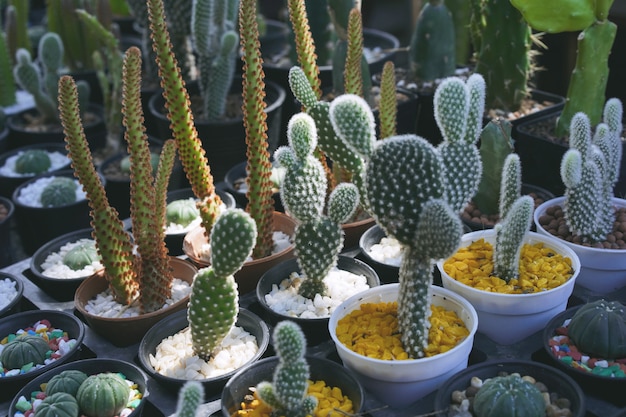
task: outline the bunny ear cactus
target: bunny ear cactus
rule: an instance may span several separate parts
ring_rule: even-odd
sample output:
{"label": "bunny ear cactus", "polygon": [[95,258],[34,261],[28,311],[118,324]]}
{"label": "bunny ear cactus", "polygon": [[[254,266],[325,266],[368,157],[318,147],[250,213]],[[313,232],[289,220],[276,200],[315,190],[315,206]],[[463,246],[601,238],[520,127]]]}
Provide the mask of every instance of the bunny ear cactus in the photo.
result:
{"label": "bunny ear cactus", "polygon": [[443,172],[448,202],[454,211],[461,212],[476,192],[482,175],[482,164],[480,154],[476,145],[482,129],[482,120],[485,103],[485,82],[481,74],[472,74],[465,84],[459,77],[451,77],[443,80],[436,90],[434,97],[434,111],[435,119],[443,137],[443,141],[438,148],[445,168]]}
{"label": "bunny ear cactus", "polygon": [[615,215],[611,200],[613,196],[613,187],[617,179],[621,160],[621,131],[622,103],[617,99],[611,99],[606,102],[604,113],[606,121],[599,124],[592,139],[589,119],[585,113],[577,113],[572,119],[570,130],[570,148],[563,157],[561,165],[561,176],[566,188],[565,193],[564,213],[568,227],[575,234],[581,237],[583,241],[592,243],[604,240],[607,234],[611,231]]}
{"label": "bunny ear cactus", "polygon": [[[582,31],[578,37],[578,46],[575,66],[569,82],[565,106],[557,121],[556,136],[563,137],[570,127],[570,123],[576,113],[583,112],[588,116],[593,127],[601,121],[609,70],[608,59],[617,33],[617,26],[607,19],[613,0],[558,0],[547,3],[539,0],[511,0],[512,4],[519,10],[532,28],[549,33],[557,33],[569,31]],[[562,12],[569,9],[569,13]]]}
{"label": "bunny ear cactus", "polygon": [[375,147],[367,165],[365,178],[367,193],[368,206],[376,221],[390,237],[397,239],[404,248],[399,274],[398,321],[404,347],[412,358],[422,357],[428,340],[432,274],[433,260],[450,256],[458,247],[462,233],[462,226],[458,213],[450,207],[446,201],[444,170],[440,155],[435,148],[424,139],[414,135],[399,135],[384,140]]}
{"label": "bunny ear cactus", "polygon": [[238,313],[238,296],[237,287],[233,274],[239,270],[245,261],[250,255],[256,239],[256,224],[247,213],[239,209],[232,209],[224,212],[218,217],[211,234],[211,266],[200,270],[194,278],[188,309],[188,317],[194,352],[203,359],[210,358],[214,350],[228,333],[236,321]]}
{"label": "bunny ear cactus", "polygon": [[285,147],[279,148],[275,155],[277,162],[287,170],[281,187],[281,195],[285,208],[299,223],[296,229],[294,241],[299,266],[306,278],[300,286],[299,293],[306,298],[313,299],[316,294],[325,295],[326,289],[323,280],[332,267],[336,265],[338,254],[343,246],[343,232],[340,226],[355,212],[359,199],[359,193],[353,184],[346,183],[340,184],[331,192],[328,202],[328,216],[323,215],[327,183],[323,167],[313,155],[317,142],[317,134],[314,120],[304,112],[293,116],[289,122],[288,131],[289,148]]}
{"label": "bunny ear cactus", "polygon": [[304,417],[308,415],[312,415],[317,405],[317,399],[313,396],[307,396],[309,373],[309,366],[304,357],[306,346],[306,338],[298,325],[290,321],[282,321],[276,325],[273,335],[274,345],[279,361],[273,376],[273,382],[263,381],[256,385],[256,391],[260,399],[274,409],[272,415],[278,415],[288,417]]}

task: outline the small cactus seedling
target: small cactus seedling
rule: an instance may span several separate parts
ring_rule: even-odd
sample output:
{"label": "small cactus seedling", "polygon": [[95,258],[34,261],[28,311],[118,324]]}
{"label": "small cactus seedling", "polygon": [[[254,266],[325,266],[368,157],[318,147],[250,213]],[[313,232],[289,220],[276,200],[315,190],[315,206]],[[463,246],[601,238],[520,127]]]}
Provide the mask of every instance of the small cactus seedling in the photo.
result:
{"label": "small cactus seedling", "polygon": [[199,381],[190,380],[182,386],[179,392],[177,406],[175,414],[176,417],[195,417],[199,406],[204,399],[204,387]]}
{"label": "small cactus seedling", "polygon": [[478,417],[512,417],[521,415],[532,416],[542,416],[546,415],[546,403],[540,390],[535,385],[516,374],[512,374],[505,376],[496,376],[487,380],[477,392],[474,400],[473,407],[475,412]]}
{"label": "small cactus seedling", "polygon": [[181,199],[179,200],[175,200],[167,204],[166,211],[166,224],[177,224],[186,227],[197,218],[198,218],[200,213],[196,206],[196,202],[192,199]]}
{"label": "small cactus seedling", "polygon": [[76,271],[80,270],[93,263],[100,260],[94,240],[87,239],[75,246],[64,255],[62,263],[71,269]]}
{"label": "small cactus seedling", "polygon": [[76,202],[76,194],[77,186],[74,179],[67,177],[55,177],[42,191],[40,198],[41,205],[44,207],[58,207],[70,204]]}
{"label": "small cactus seedling", "polygon": [[618,178],[622,153],[621,133],[623,108],[620,99],[612,98],[605,103],[603,122],[598,125],[592,139],[590,120],[584,112],[577,113],[572,119],[570,130],[570,149],[564,154],[561,165],[561,176],[566,188],[565,192],[564,215],[570,231],[582,238],[584,242],[595,242],[604,240],[613,227],[615,212],[612,202],[614,185]]}
{"label": "small cactus seedling", "polygon": [[274,373],[272,382],[263,381],[256,385],[256,391],[260,399],[273,408],[273,414],[288,417],[304,417],[312,414],[317,404],[316,397],[307,395],[309,374],[309,366],[304,357],[306,346],[306,338],[298,325],[290,321],[282,321],[277,324],[273,333],[274,345],[279,361]]}
{"label": "small cactus seedling", "polygon": [[49,155],[45,150],[37,149],[32,149],[24,152],[16,159],[15,166],[15,172],[23,174],[39,174],[48,171],[51,166],[51,161]]}
{"label": "small cactus seedling", "polygon": [[188,308],[188,318],[194,352],[203,359],[208,360],[215,349],[235,324],[238,313],[238,294],[237,287],[233,274],[241,268],[245,260],[250,256],[256,240],[256,224],[247,213],[239,209],[233,209],[223,212],[218,218],[211,233],[211,266],[201,269],[195,276]]}

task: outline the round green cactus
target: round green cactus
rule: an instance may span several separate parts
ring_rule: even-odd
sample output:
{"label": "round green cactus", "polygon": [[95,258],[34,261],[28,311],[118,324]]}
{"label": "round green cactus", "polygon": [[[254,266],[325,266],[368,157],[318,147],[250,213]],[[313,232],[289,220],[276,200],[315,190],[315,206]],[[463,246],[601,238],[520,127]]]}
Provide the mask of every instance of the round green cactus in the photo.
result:
{"label": "round green cactus", "polygon": [[603,358],[614,359],[626,357],[626,307],[618,301],[608,301],[601,299],[586,304],[576,311],[568,326],[568,335],[581,352]]}
{"label": "round green cactus", "polygon": [[62,263],[74,271],[78,271],[95,262],[100,259],[94,240],[85,240],[75,246],[64,255]]}
{"label": "round green cactus", "polygon": [[47,395],[46,397],[37,407],[34,414],[35,417],[78,417],[80,414],[77,400],[70,394],[62,392],[58,392],[51,395]]}
{"label": "round green cactus", "polygon": [[10,369],[18,369],[30,363],[35,365],[44,364],[48,353],[51,349],[47,342],[41,337],[33,335],[24,335],[16,338],[6,344],[0,355],[0,360],[5,368]]}
{"label": "round green cactus", "polygon": [[196,206],[196,202],[192,199],[182,199],[173,201],[167,204],[166,211],[166,216],[167,224],[174,223],[186,227],[197,218],[199,217],[200,213]]}
{"label": "round green cactus", "polygon": [[118,375],[114,373],[100,373],[88,377],[80,386],[76,395],[77,400],[80,408],[85,414],[91,417],[114,417],[125,407],[129,399],[130,392],[130,388],[126,382]]}
{"label": "round green cactus", "polygon": [[77,186],[74,180],[68,177],[56,177],[45,187],[40,196],[40,201],[43,207],[57,207],[67,205],[76,202],[76,192]]}
{"label": "round green cactus", "polygon": [[51,165],[51,161],[47,152],[39,149],[32,149],[24,152],[16,159],[15,166],[15,172],[23,174],[38,174],[49,171]]}
{"label": "round green cactus", "polygon": [[546,405],[542,394],[536,386],[530,382],[523,379],[517,374],[512,374],[507,376],[500,376],[492,378],[486,381],[476,394],[474,400],[473,407],[476,417],[542,417],[546,415],[545,411]]}
{"label": "round green cactus", "polygon": [[65,393],[75,397],[80,386],[88,377],[88,375],[81,371],[77,370],[65,370],[51,378],[46,385],[45,392],[47,396],[50,396],[57,393]]}

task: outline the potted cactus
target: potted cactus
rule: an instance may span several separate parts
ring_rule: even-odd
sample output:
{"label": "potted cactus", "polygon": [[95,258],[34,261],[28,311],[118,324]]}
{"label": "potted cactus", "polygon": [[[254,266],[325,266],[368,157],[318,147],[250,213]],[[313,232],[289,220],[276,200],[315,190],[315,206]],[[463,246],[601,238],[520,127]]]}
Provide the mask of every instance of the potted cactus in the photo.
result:
{"label": "potted cactus", "polygon": [[581,258],[582,270],[576,283],[595,293],[606,294],[619,289],[626,285],[626,276],[623,272],[623,260],[624,249],[619,233],[615,236],[620,227],[621,221],[620,216],[626,204],[623,199],[613,196],[614,185],[619,177],[622,155],[622,130],[623,108],[620,100],[614,98],[606,101],[602,121],[592,133],[590,117],[580,111],[572,119],[570,130],[569,148],[563,156],[560,169],[562,180],[566,188],[563,196],[547,201],[537,208],[534,219],[538,233],[557,236]]}
{"label": "potted cactus", "polygon": [[[92,327],[114,343],[128,345],[139,341],[142,333],[162,317],[185,307],[190,290],[173,293],[174,282],[189,287],[196,269],[190,262],[168,256],[164,238],[166,185],[173,166],[176,149],[175,141],[169,141],[164,144],[157,172],[153,177],[150,161],[150,153],[141,116],[140,86],[141,58],[139,49],[131,46],[125,54],[123,73],[124,86],[123,107],[125,134],[130,156],[132,177],[131,190],[131,213],[132,235],[126,230],[115,209],[110,206],[101,181],[96,172],[80,120],[76,85],[70,76],[63,76],[59,83],[59,99],[62,121],[65,131],[67,145],[74,169],[74,174],[84,187],[90,206],[94,240],[104,268],[100,273],[85,280],[76,290],[75,305]],[[101,294],[107,292],[121,305],[114,317],[104,317],[94,309]],[[120,326],[130,329],[137,325],[136,330],[120,331]],[[133,314],[130,308],[134,303],[137,312]]]}

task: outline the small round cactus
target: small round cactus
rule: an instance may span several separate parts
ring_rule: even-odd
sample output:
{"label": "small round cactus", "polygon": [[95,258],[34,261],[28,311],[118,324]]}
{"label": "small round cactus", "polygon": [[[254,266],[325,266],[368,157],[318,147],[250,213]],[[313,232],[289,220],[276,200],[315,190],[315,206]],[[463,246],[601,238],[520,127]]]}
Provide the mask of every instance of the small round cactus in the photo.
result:
{"label": "small round cactus", "polygon": [[0,361],[6,369],[18,369],[30,363],[35,365],[44,364],[46,358],[48,353],[51,349],[47,342],[42,337],[31,335],[24,335],[16,338],[6,344],[0,355]]}
{"label": "small round cactus", "polygon": [[167,224],[174,223],[186,227],[197,218],[199,217],[200,213],[197,207],[194,199],[182,199],[173,201],[167,204],[166,211],[166,218]]}
{"label": "small round cactus", "polygon": [[78,417],[80,413],[79,407],[76,399],[70,394],[62,392],[58,392],[51,395],[47,395],[46,397],[37,407],[34,414],[35,417]]}
{"label": "small round cactus", "polygon": [[68,177],[56,177],[45,187],[40,196],[40,201],[43,207],[57,207],[67,205],[76,202],[76,192],[77,186],[74,180]]}
{"label": "small round cactus", "polygon": [[63,260],[63,264],[67,266],[74,271],[78,271],[95,262],[100,259],[96,248],[95,241],[86,239],[75,246],[64,255]]}
{"label": "small round cactus", "polygon": [[521,378],[518,373],[505,376],[497,376],[486,381],[476,394],[473,405],[474,412],[477,417],[542,417],[546,415],[545,411],[546,405],[541,392],[534,384]]}
{"label": "small round cactus", "polygon": [[568,326],[568,335],[581,352],[607,359],[626,358],[626,307],[618,301],[608,301],[601,299],[586,304],[576,311]]}
{"label": "small round cactus", "polygon": [[15,172],[22,174],[38,174],[49,171],[51,165],[51,161],[47,152],[43,150],[35,149],[24,151],[18,158],[15,163]]}
{"label": "small round cactus", "polygon": [[80,370],[72,370],[70,369],[53,376],[46,385],[45,390],[46,395],[50,396],[56,393],[65,393],[75,397],[80,386],[89,376]]}
{"label": "small round cactus", "polygon": [[112,417],[118,415],[121,410],[125,407],[129,399],[130,392],[130,388],[126,382],[118,375],[114,373],[100,373],[88,377],[80,386],[76,395],[77,400],[80,408],[85,414],[91,417]]}

